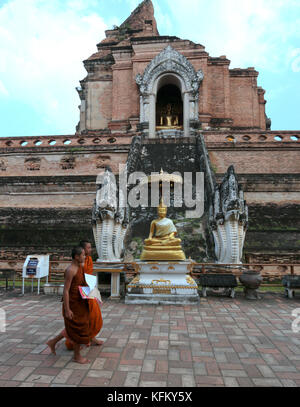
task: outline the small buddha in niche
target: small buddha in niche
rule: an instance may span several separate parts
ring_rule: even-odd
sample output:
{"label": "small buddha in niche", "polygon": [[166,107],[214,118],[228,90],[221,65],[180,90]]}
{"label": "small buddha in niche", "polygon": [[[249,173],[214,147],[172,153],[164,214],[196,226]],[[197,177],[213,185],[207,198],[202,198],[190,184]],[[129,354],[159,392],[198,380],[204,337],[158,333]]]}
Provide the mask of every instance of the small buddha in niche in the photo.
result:
{"label": "small buddha in niche", "polygon": [[166,117],[167,125],[167,127],[171,127],[173,125],[172,120],[173,116],[172,115],[172,109],[171,104],[168,104],[167,107],[167,113],[165,117]]}
{"label": "small buddha in niche", "polygon": [[178,127],[179,125],[179,118],[177,113],[171,103],[168,103],[165,109],[162,109],[159,122],[161,127],[170,128]]}
{"label": "small buddha in niche", "polygon": [[185,260],[185,255],[181,247],[181,239],[175,237],[177,233],[176,227],[171,219],[166,218],[167,208],[161,200],[158,210],[158,219],[153,220],[151,223],[149,237],[144,242],[144,249],[141,256],[141,260]]}

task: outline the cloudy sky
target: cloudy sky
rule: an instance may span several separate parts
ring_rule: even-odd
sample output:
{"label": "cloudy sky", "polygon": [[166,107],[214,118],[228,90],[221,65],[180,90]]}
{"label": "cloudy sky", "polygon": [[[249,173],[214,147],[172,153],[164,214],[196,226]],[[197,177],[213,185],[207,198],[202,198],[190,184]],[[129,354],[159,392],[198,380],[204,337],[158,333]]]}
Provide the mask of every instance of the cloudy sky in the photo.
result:
{"label": "cloudy sky", "polygon": [[[82,61],[96,51],[96,44],[105,37],[104,30],[116,25],[120,25],[140,2],[139,0],[0,0],[0,113],[1,125],[0,136],[19,136],[73,134],[79,119],[79,98],[75,89],[86,74]],[[153,0],[160,35],[175,35],[204,45],[211,56],[216,57],[225,54],[231,61],[230,68],[238,67],[243,68],[252,67],[259,71],[258,84],[266,90],[266,111],[272,122],[272,130],[300,130],[300,0],[191,0]]]}

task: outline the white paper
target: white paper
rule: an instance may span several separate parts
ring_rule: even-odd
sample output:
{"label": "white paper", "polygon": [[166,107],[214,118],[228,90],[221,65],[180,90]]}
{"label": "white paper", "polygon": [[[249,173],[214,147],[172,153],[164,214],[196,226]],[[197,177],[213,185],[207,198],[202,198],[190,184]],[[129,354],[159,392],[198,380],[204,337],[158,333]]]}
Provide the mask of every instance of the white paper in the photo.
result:
{"label": "white paper", "polygon": [[93,275],[87,274],[85,272],[85,278],[86,282],[88,285],[91,291],[92,290],[95,288],[95,287],[97,283],[97,277]]}

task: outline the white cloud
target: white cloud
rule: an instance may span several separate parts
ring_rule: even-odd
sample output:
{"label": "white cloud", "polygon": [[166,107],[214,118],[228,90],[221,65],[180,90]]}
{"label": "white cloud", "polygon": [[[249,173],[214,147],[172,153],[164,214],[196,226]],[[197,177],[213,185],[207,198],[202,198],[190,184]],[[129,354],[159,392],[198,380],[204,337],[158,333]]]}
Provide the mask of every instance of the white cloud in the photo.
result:
{"label": "white cloud", "polygon": [[211,56],[219,56],[225,53],[231,61],[231,67],[242,67],[255,66],[261,68],[265,68],[276,71],[281,67],[286,57],[287,42],[293,37],[300,39],[300,23],[296,19],[300,9],[300,2],[293,0],[215,0],[208,3],[206,0],[167,0],[173,21],[176,20],[176,29],[181,37],[188,38],[204,45]]}
{"label": "white cloud", "polygon": [[0,47],[1,51],[0,68],[1,83],[0,84],[0,94],[8,95],[15,100],[22,100],[41,113],[49,123],[54,123],[57,129],[75,128],[80,116],[77,107],[80,101],[75,88],[86,74],[82,61],[97,51],[96,45],[104,36],[104,31],[107,27],[101,17],[88,11],[88,7],[94,4],[94,0],[72,0],[63,5],[59,0],[51,0],[51,2],[40,0],[12,0],[0,8]]}
{"label": "white cloud", "polygon": [[8,92],[1,80],[0,81],[0,95],[7,96],[10,94]]}
{"label": "white cloud", "polygon": [[[104,30],[122,22],[142,0],[111,0],[111,14],[105,21],[92,10],[96,10],[100,0],[9,0],[2,6],[0,1],[0,101],[15,100],[28,104],[48,122],[55,133],[65,133],[74,130],[79,118],[78,106],[80,102],[75,88],[86,75],[82,62],[97,50],[95,45],[105,37]],[[160,35],[175,35],[204,45],[211,56],[227,55],[231,62],[231,68],[253,66],[259,70],[265,69],[277,72],[284,68],[294,72],[300,72],[300,12],[300,0],[211,0],[153,0]],[[114,7],[124,7],[125,2],[128,12],[120,22],[114,14]]]}
{"label": "white cloud", "polygon": [[295,72],[300,72],[300,48],[296,48],[298,49],[293,49],[290,56],[291,56],[291,63],[292,71]]}

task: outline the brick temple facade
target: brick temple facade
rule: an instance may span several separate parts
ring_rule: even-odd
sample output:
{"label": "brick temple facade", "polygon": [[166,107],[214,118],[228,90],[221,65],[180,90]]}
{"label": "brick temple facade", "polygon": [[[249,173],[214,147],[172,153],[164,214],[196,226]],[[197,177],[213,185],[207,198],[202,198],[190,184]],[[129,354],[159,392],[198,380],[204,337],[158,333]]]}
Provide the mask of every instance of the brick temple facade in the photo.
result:
{"label": "brick temple facade", "polygon": [[134,136],[141,135],[147,144],[193,145],[198,134],[203,135],[213,171],[219,183],[228,167],[233,164],[239,181],[243,188],[249,209],[249,225],[244,249],[246,261],[281,261],[295,262],[300,260],[300,131],[272,131],[265,110],[265,91],[257,83],[258,72],[252,67],[245,69],[230,69],[230,62],[225,56],[211,57],[204,46],[172,36],[159,36],[151,0],[144,0],[122,25],[106,32],[106,38],[97,45],[97,52],[83,62],[87,73],[77,89],[80,99],[80,119],[74,134],[33,137],[0,138],[0,231],[1,259],[22,258],[30,252],[53,252],[53,259],[69,255],[70,247],[86,236],[92,239],[91,212],[96,190],[96,176],[108,165],[117,176],[120,164],[126,163]]}

